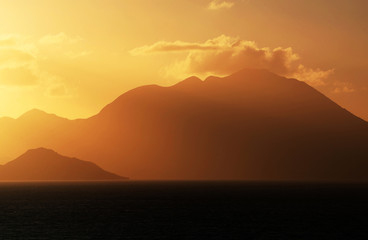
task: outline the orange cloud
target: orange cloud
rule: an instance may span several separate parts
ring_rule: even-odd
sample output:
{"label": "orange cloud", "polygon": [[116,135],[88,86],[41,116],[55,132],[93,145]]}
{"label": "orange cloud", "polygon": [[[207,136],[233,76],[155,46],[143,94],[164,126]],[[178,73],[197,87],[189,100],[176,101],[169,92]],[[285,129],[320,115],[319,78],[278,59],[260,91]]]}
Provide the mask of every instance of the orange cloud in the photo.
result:
{"label": "orange cloud", "polygon": [[333,73],[333,69],[327,70],[313,69],[306,67],[300,63],[300,57],[290,48],[282,48],[280,47],[272,49],[267,47],[259,48],[255,42],[242,40],[238,38],[223,35],[209,40],[203,43],[190,43],[178,41],[174,42],[166,42],[162,41],[151,45],[134,49],[130,52],[135,55],[140,55],[154,53],[186,52],[187,55],[185,59],[165,67],[163,71],[166,75],[181,77],[194,74],[203,75],[227,75],[244,68],[261,68],[269,70],[275,73],[289,77],[294,77],[307,82],[313,85],[321,85],[327,77]]}
{"label": "orange cloud", "polygon": [[335,85],[333,86],[335,86],[332,92],[337,94],[344,93],[350,93],[355,92],[355,89],[353,87],[351,83],[343,82],[337,82],[333,84]]}
{"label": "orange cloud", "polygon": [[139,55],[143,55],[152,53],[169,52],[178,52],[182,51],[199,50],[215,50],[220,48],[220,46],[210,43],[189,43],[180,41],[170,42],[162,41],[158,41],[160,42],[157,42],[152,45],[148,45],[131,50],[130,53],[135,56]]}
{"label": "orange cloud", "polygon": [[233,7],[235,3],[230,1],[224,1],[214,0],[210,2],[208,6],[208,9],[211,10],[228,9],[232,8]]}
{"label": "orange cloud", "polygon": [[334,69],[324,70],[318,69],[320,68],[314,69],[308,68],[301,64],[300,64],[297,69],[293,74],[293,77],[304,81],[309,83],[314,86],[321,86],[326,84],[325,80],[331,75],[334,73]]}

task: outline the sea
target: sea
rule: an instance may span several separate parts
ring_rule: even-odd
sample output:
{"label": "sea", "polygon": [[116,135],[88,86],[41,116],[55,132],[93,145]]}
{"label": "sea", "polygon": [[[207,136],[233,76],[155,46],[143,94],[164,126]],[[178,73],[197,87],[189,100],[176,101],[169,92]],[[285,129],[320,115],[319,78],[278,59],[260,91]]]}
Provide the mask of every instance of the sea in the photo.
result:
{"label": "sea", "polygon": [[212,182],[178,181],[125,181],[121,182],[56,182],[0,183],[0,240],[19,239],[23,240],[32,239],[145,239],[191,239],[195,240],[220,239],[228,240],[237,239],[283,239],[293,239],[297,240],[310,239],[340,239],[345,240],[368,239],[368,184],[358,184],[286,183],[216,181]]}

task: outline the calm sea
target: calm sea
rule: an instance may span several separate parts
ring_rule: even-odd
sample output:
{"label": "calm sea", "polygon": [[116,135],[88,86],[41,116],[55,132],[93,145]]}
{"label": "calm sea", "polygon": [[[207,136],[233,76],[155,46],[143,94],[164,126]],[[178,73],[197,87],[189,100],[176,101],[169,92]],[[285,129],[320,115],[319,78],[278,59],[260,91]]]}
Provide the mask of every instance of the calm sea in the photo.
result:
{"label": "calm sea", "polygon": [[346,240],[361,239],[368,239],[368,185],[338,184],[296,184],[229,182],[142,182],[126,181],[128,182],[58,183],[0,183],[0,239],[175,239],[224,239],[228,240],[235,239],[342,239]]}

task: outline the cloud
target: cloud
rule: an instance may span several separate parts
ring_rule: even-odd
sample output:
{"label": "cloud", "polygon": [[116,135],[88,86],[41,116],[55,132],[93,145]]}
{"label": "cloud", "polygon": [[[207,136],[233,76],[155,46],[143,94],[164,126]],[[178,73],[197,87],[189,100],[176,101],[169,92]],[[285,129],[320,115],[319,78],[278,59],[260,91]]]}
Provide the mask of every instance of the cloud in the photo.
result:
{"label": "cloud", "polygon": [[[225,48],[234,47],[238,44],[238,41],[234,41],[234,38],[232,38],[222,35],[214,39],[210,39],[203,43],[192,43],[180,41],[169,42],[165,41],[160,41],[155,43],[151,45],[144,45],[146,46],[135,48],[129,52],[133,55],[144,55],[154,53],[176,52],[191,51],[196,50],[200,51],[211,50],[220,50]],[[246,41],[245,44],[254,45],[254,42]]]}
{"label": "cloud", "polygon": [[3,48],[1,49],[0,50],[0,69],[4,68],[24,66],[25,65],[31,64],[35,59],[35,57],[30,53],[26,51],[20,49],[12,48]]}
{"label": "cloud", "polygon": [[24,43],[25,38],[21,38],[20,36],[10,35],[2,35],[0,38],[0,85],[7,86],[29,86],[37,84],[38,80],[38,71],[36,59],[36,53],[35,46],[29,43]]}
{"label": "cloud", "polygon": [[300,64],[295,72],[294,72],[292,77],[302,80],[309,83],[314,86],[322,86],[326,84],[325,80],[331,75],[334,73],[334,69],[324,70],[318,69],[320,68],[314,69],[308,68],[301,64]]}
{"label": "cloud", "polygon": [[29,86],[33,85],[37,83],[38,79],[37,75],[29,68],[25,67],[20,67],[18,68],[5,68],[0,70],[0,85],[5,85],[12,86],[16,85],[21,86]]}
{"label": "cloud", "polygon": [[131,50],[130,52],[133,56],[142,55],[153,53],[177,52],[193,50],[214,50],[219,49],[219,46],[205,43],[201,44],[202,43],[189,43],[180,41],[170,42],[162,41],[158,41],[160,42],[155,43],[152,45],[148,45]]}
{"label": "cloud", "polygon": [[233,7],[235,3],[230,1],[224,1],[214,0],[210,2],[208,6],[208,9],[211,10],[228,9],[232,8]]}
{"label": "cloud", "polygon": [[45,94],[49,97],[65,97],[69,96],[68,90],[67,89],[65,85],[65,84],[60,83],[58,84],[52,85],[48,87]]}
{"label": "cloud", "polygon": [[247,41],[224,35],[200,43],[191,43],[178,41],[174,42],[166,42],[162,41],[151,45],[134,49],[130,52],[134,55],[140,55],[158,53],[182,52],[187,53],[185,59],[165,67],[162,72],[167,76],[183,77],[194,74],[203,76],[208,75],[227,75],[247,67],[248,68],[259,68],[266,69],[280,75],[297,78],[300,80],[305,81],[313,85],[323,85],[325,79],[333,73],[333,69],[327,70],[315,69],[309,68],[300,63],[300,57],[290,48],[283,48],[279,47],[273,49],[266,47],[259,48],[256,43],[252,41]]}
{"label": "cloud", "polygon": [[59,58],[61,57],[65,57],[69,59],[75,59],[87,56],[93,53],[89,51],[83,49],[81,50],[76,44],[84,40],[79,36],[70,36],[63,32],[56,34],[50,34],[42,37],[38,40],[38,44],[41,49],[46,49],[50,57],[53,54]]}
{"label": "cloud", "polygon": [[3,47],[7,47],[12,46],[16,44],[16,38],[14,36],[10,35],[5,35],[7,36],[1,36],[0,39],[0,48]]}
{"label": "cloud", "polygon": [[352,85],[351,83],[345,82],[335,82],[334,84],[334,88],[332,92],[336,94],[345,93],[350,93],[355,92],[355,90]]}
{"label": "cloud", "polygon": [[42,83],[44,90],[44,96],[54,98],[59,98],[72,97],[72,92],[70,88],[68,87],[64,78],[60,76],[53,75],[47,72],[45,72],[41,74],[40,78],[42,79]]}
{"label": "cloud", "polygon": [[[41,86],[45,89],[48,89],[48,86],[53,86],[54,90],[50,90],[50,93],[59,93],[59,96],[62,91],[60,76],[49,73],[44,62],[49,59],[65,57],[67,61],[89,55],[93,52],[80,49],[80,46],[69,46],[69,44],[77,43],[82,40],[80,37],[72,37],[62,32],[55,35],[46,35],[40,38],[36,38],[27,36],[7,34],[8,35],[0,35],[0,86],[13,87],[36,86],[36,85]],[[56,84],[58,89],[56,92]]]}
{"label": "cloud", "polygon": [[82,39],[81,37],[77,36],[70,36],[64,33],[65,32],[60,32],[60,33],[52,35],[47,35],[41,38],[39,41],[40,44],[50,45],[59,44],[73,44],[81,41]]}

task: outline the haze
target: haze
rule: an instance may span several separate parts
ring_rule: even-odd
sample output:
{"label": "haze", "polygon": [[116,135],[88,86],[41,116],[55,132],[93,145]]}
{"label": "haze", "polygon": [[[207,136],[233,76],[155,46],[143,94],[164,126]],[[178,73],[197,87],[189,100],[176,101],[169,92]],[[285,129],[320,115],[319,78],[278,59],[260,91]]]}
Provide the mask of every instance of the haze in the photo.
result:
{"label": "haze", "polygon": [[[203,78],[209,75],[225,76],[246,67],[263,68],[283,76],[292,77],[305,81],[354,114],[368,120],[367,46],[368,36],[367,1],[361,0],[346,1],[342,0],[306,1],[281,0],[277,1],[257,0],[229,0],[225,1],[195,0],[167,0],[147,1],[128,0],[122,1],[106,0],[102,1],[28,0],[0,0],[0,116],[17,117],[31,109],[36,108],[68,118],[86,118],[97,113],[107,104],[126,91],[145,84],[172,85],[188,76],[195,75]],[[225,61],[229,64],[219,64]]]}

